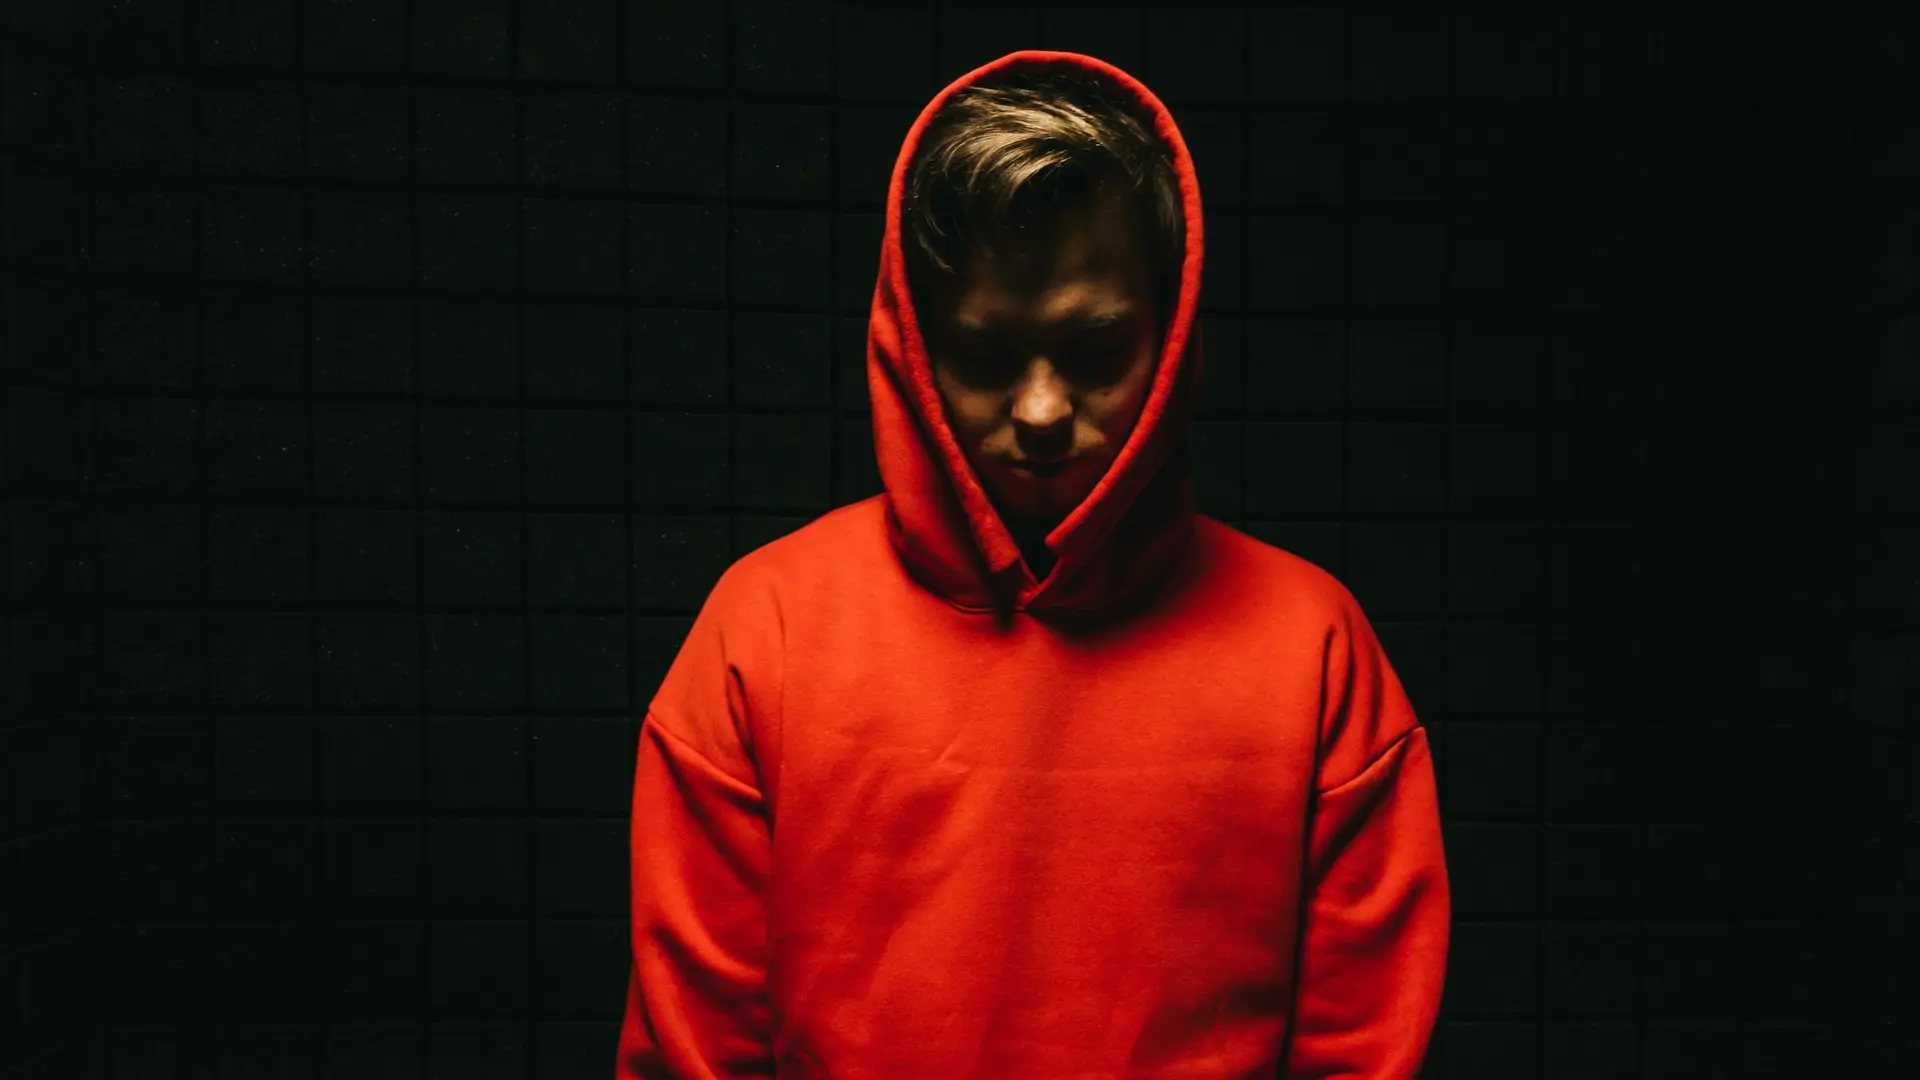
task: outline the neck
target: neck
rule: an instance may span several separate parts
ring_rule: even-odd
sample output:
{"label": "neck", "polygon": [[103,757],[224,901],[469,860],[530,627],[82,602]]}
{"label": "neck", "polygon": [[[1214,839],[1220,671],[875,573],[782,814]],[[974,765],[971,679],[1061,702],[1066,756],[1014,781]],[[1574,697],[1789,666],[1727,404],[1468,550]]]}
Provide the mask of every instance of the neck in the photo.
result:
{"label": "neck", "polygon": [[1028,523],[1010,523],[1009,528],[1035,580],[1044,580],[1056,561],[1054,555],[1046,545],[1046,536],[1052,531],[1053,525]]}

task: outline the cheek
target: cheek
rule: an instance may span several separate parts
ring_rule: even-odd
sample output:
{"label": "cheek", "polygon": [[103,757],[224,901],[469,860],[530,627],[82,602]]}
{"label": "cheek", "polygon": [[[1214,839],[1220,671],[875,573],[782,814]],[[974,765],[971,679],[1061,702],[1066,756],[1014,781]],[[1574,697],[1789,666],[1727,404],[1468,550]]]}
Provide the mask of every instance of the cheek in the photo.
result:
{"label": "cheek", "polygon": [[990,432],[996,424],[1001,402],[1000,396],[964,390],[945,394],[949,424],[963,445],[976,442]]}
{"label": "cheek", "polygon": [[1151,387],[1157,357],[1149,350],[1130,370],[1127,376],[1111,387],[1095,395],[1090,395],[1087,402],[1090,419],[1111,437],[1116,435],[1122,440],[1129,433],[1143,407]]}

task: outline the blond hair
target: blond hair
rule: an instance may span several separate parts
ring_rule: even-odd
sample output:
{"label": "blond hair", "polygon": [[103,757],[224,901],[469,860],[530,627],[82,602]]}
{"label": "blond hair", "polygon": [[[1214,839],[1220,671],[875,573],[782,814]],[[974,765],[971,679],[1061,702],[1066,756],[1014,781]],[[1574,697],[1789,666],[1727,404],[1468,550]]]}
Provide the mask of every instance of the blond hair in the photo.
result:
{"label": "blond hair", "polygon": [[1107,191],[1120,191],[1137,212],[1161,316],[1169,317],[1185,256],[1185,219],[1171,151],[1126,92],[1097,72],[1017,65],[955,93],[922,135],[906,179],[902,219],[910,279],[918,290],[959,273],[969,256],[996,250],[1025,231],[1044,227],[1062,212]]}

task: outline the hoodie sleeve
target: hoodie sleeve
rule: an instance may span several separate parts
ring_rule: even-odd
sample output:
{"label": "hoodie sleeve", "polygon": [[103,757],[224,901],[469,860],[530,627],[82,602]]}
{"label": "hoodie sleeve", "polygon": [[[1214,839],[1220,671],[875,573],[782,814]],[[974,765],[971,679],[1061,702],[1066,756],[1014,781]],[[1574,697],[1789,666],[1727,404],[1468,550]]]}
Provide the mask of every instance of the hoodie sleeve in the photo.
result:
{"label": "hoodie sleeve", "polygon": [[630,840],[630,978],[617,1053],[616,1080],[721,1080],[774,1075],[767,967],[771,826],[751,735],[778,695],[777,649],[767,643],[771,627],[740,610],[738,574],[730,572],[712,592],[642,723],[634,778]]}
{"label": "hoodie sleeve", "polygon": [[1310,821],[1295,1006],[1282,1080],[1354,1079],[1411,1080],[1419,1074],[1441,1003],[1452,912],[1429,742],[1370,625],[1350,597],[1330,638],[1322,757]]}

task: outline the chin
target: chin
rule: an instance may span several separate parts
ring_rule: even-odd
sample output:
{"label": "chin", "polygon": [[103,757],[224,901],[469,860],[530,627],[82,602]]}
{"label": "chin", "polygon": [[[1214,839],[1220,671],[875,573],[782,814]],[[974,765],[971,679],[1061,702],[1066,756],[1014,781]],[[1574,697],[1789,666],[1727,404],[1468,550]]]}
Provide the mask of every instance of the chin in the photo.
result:
{"label": "chin", "polygon": [[1017,523],[1029,526],[1050,528],[1063,520],[1084,501],[1091,488],[1078,490],[1070,496],[1044,497],[1035,498],[1033,493],[1024,493],[1024,497],[1017,496],[1003,501],[1002,505],[1007,516],[1012,519],[1009,523]]}

